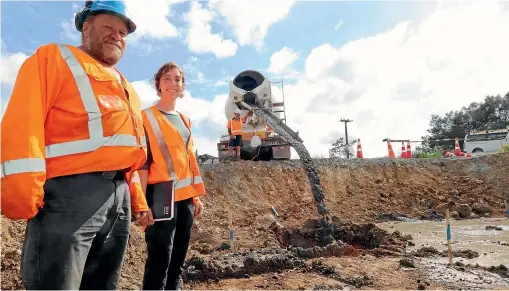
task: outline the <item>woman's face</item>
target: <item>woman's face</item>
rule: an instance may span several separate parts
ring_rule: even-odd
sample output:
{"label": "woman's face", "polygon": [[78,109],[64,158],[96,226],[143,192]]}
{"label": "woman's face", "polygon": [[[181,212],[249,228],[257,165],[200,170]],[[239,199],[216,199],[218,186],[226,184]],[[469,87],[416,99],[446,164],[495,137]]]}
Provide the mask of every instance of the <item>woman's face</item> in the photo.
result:
{"label": "woman's face", "polygon": [[180,72],[177,68],[173,68],[161,76],[160,83],[161,97],[168,97],[172,99],[178,98],[181,93],[183,88],[182,77]]}

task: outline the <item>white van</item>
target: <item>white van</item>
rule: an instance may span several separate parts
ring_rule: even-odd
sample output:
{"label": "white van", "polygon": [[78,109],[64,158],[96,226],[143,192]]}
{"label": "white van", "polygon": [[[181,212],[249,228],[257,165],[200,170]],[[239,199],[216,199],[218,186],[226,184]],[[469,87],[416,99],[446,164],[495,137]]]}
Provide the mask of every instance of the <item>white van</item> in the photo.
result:
{"label": "white van", "polygon": [[509,144],[509,128],[504,129],[496,130],[489,130],[473,132],[469,133],[465,136],[464,145],[464,151],[467,153],[494,152],[500,151],[504,146]]}

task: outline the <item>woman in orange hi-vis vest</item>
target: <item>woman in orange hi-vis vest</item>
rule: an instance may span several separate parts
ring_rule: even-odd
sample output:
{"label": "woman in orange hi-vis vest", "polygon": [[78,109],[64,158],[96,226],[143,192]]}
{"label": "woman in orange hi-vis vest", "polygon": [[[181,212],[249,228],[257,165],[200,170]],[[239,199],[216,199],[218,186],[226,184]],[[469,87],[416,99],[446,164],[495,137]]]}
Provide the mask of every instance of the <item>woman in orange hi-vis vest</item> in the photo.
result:
{"label": "woman in orange hi-vis vest", "polygon": [[130,231],[131,213],[144,225],[142,217],[148,217],[148,206],[136,172],[146,161],[146,140],[142,124],[141,102],[133,87],[116,68],[127,44],[127,35],[135,31],[136,26],[127,16],[125,4],[121,1],[88,1],[75,16],[76,29],[82,33],[82,45],[47,44],[40,47],[23,63],[18,73],[9,103],[1,123],[1,211],[7,218],[28,220],[21,256],[21,274],[25,290],[39,290],[116,289],[118,282]]}
{"label": "woman in orange hi-vis vest", "polygon": [[193,147],[193,142],[190,119],[175,110],[177,99],[182,98],[185,86],[185,74],[175,63],[171,62],[163,65],[154,76],[155,87],[161,99],[154,105],[142,111],[147,140],[148,150],[148,156],[146,164],[139,170],[141,184],[147,196],[148,203],[154,195],[164,195],[174,190],[173,219],[156,221],[145,229],[145,237],[148,253],[143,281],[143,290],[161,290],[165,289],[178,290],[183,265],[189,245],[194,218],[200,217],[203,211],[203,205],[198,197],[206,193]]}

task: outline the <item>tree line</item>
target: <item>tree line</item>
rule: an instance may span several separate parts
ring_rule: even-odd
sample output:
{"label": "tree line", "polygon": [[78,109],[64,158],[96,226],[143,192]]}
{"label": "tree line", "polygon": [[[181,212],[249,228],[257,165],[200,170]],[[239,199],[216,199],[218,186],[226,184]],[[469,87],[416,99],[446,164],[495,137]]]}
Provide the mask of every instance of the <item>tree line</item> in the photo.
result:
{"label": "tree line", "polygon": [[[443,116],[438,114],[432,114],[426,136],[422,137],[423,142],[414,149],[415,157],[423,157],[430,153],[448,149],[454,149],[455,138],[464,138],[466,134],[471,131],[490,130],[503,129],[509,126],[509,92],[503,96],[499,95],[493,96],[486,96],[482,102],[474,102],[457,110],[447,112]],[[343,137],[339,137],[331,146],[329,153],[330,157],[346,158],[348,151],[351,157],[355,156],[354,146],[355,140],[347,145]],[[463,141],[459,140],[460,147],[463,148]],[[436,141],[434,140],[453,139],[449,141]]]}
{"label": "tree line", "polygon": [[[442,141],[438,142],[432,140],[464,138],[466,134],[471,131],[490,130],[503,129],[509,126],[509,92],[503,96],[499,95],[493,96],[486,96],[482,102],[473,102],[465,106],[458,110],[446,112],[443,116],[436,114],[432,114],[428,129],[426,135],[422,137],[423,140],[422,145],[416,148],[416,152],[425,153],[438,148],[443,149],[454,149],[454,140],[450,141]],[[463,141],[459,141],[461,149],[463,147]]]}

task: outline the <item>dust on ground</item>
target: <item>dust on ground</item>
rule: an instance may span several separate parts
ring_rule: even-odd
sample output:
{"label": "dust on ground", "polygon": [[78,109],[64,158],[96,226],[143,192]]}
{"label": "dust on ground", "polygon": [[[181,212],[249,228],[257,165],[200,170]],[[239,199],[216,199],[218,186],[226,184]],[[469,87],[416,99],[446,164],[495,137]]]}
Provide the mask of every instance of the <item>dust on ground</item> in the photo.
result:
{"label": "dust on ground", "polygon": [[[203,198],[206,209],[204,216],[194,226],[191,248],[188,255],[185,288],[212,289],[349,289],[387,289],[433,289],[448,288],[465,280],[461,288],[478,288],[468,278],[449,276],[445,278],[433,276],[437,270],[454,270],[441,263],[427,264],[426,259],[436,263],[436,258],[409,257],[416,268],[401,266],[400,260],[409,256],[407,252],[413,240],[401,233],[395,237],[369,225],[384,217],[404,215],[408,219],[440,219],[439,205],[450,200],[468,205],[474,217],[504,217],[503,198],[508,188],[509,154],[497,154],[478,158],[421,160],[415,159],[370,159],[358,160],[322,159],[314,160],[325,192],[325,201],[331,215],[338,218],[334,223],[339,231],[345,230],[341,235],[331,234],[332,240],[320,230],[319,241],[312,237],[320,227],[316,225],[317,214],[316,207],[306,173],[297,161],[275,162],[240,162],[202,166],[202,175],[207,187],[208,195]],[[25,224],[2,218],[2,289],[22,289],[19,273],[19,262]],[[146,253],[143,232],[134,226],[119,288],[124,289],[140,289]],[[243,278],[225,276],[216,279],[194,280],[199,274],[191,269],[200,262],[209,263],[214,256],[232,258],[226,263],[249,268]],[[499,274],[475,266],[464,269],[476,276],[480,275],[488,282],[481,286],[500,286]],[[350,238],[366,229],[372,229],[364,234],[382,238],[380,246],[371,246],[359,239],[350,239],[345,231],[350,227]],[[236,250],[225,249],[224,243],[228,241],[228,216],[232,213]],[[291,262],[292,268],[274,268],[270,258],[282,258],[280,262]],[[222,273],[231,272],[223,264]],[[468,212],[465,206],[458,211]],[[271,267],[264,269],[264,261]],[[277,211],[277,217],[270,207]]]}

